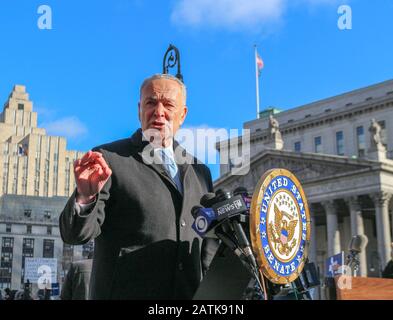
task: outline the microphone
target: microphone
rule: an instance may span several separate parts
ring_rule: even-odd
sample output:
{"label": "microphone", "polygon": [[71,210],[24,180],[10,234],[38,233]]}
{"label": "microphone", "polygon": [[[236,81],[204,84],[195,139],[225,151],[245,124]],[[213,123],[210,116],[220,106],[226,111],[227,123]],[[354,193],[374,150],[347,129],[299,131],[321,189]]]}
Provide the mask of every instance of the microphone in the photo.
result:
{"label": "microphone", "polygon": [[248,215],[251,206],[252,198],[253,197],[249,196],[247,189],[244,187],[237,187],[233,192],[234,195],[241,195],[245,203],[248,210]]}
{"label": "microphone", "polygon": [[234,229],[238,240],[239,241],[239,245],[243,250],[248,260],[254,268],[257,268],[257,264],[249,242],[242,227],[238,221],[234,220],[232,223]]}
{"label": "microphone", "polygon": [[[195,219],[192,228],[202,237],[217,237],[233,252],[239,257],[242,263],[247,269],[256,279],[260,288],[263,288],[258,275],[258,269],[257,264],[248,240],[244,231],[240,223],[235,217],[239,217],[243,214],[250,214],[243,197],[249,197],[246,188],[238,188],[235,190],[237,194],[232,197],[230,192],[221,189],[217,190],[215,194],[211,193],[206,194],[201,198],[200,203],[203,207],[199,206],[193,207],[192,214]],[[234,229],[236,236],[232,234]]]}
{"label": "microphone", "polygon": [[203,207],[208,208],[212,208],[217,216],[217,220],[220,221],[239,214],[247,212],[247,206],[244,201],[241,195],[236,195],[232,198],[230,192],[225,191],[222,189],[218,189],[214,195],[214,193],[208,193],[201,197],[200,203]]}
{"label": "microphone", "polygon": [[[200,201],[201,206],[196,206],[192,208],[192,214],[195,220],[193,226],[194,230],[201,236],[205,236],[209,235],[212,236],[212,231],[220,225],[226,229],[232,225],[229,220],[233,217],[248,213],[247,206],[243,199],[242,195],[239,194],[231,197],[231,193],[219,188],[214,195],[214,193],[208,193],[203,196]],[[238,228],[239,237],[242,237],[244,243],[248,242],[243,230],[243,237]]]}
{"label": "microphone", "polygon": [[[218,238],[238,256],[245,263],[247,259],[241,248],[236,244],[236,240],[227,233],[228,226],[221,223],[221,225],[218,225],[217,217],[214,211],[210,208],[204,208],[200,206],[194,206],[191,211],[192,215],[195,219],[192,227],[197,234],[202,237],[213,237]],[[202,197],[201,202],[205,204],[207,201],[211,201],[212,197],[210,196],[213,194],[207,194]]]}
{"label": "microphone", "polygon": [[349,246],[349,251],[356,253],[358,253],[362,252],[368,243],[368,239],[367,236],[363,235],[356,235],[352,237]]}
{"label": "microphone", "polygon": [[216,195],[213,193],[206,193],[200,200],[200,204],[204,207],[211,207],[216,201]]}
{"label": "microphone", "polygon": [[246,188],[241,186],[239,187],[237,187],[233,192],[234,195],[240,194],[244,194],[248,196],[248,192]]}
{"label": "microphone", "polygon": [[191,211],[191,213],[195,220],[194,221],[192,225],[192,229],[201,237],[205,237],[207,234],[209,230],[211,230],[214,225],[217,224],[217,218],[215,212],[210,208],[204,208],[200,206],[194,206]]}
{"label": "microphone", "polygon": [[198,205],[196,206],[195,206],[191,209],[191,213],[194,219],[196,219],[199,213],[199,210],[203,209],[203,207]]}
{"label": "microphone", "polygon": [[367,236],[363,235],[356,235],[351,238],[349,245],[349,253],[347,257],[346,263],[350,268],[354,269],[350,272],[355,276],[356,276],[360,266],[360,263],[358,259],[358,254],[364,250],[368,242],[368,240]]}
{"label": "microphone", "polygon": [[252,267],[248,262],[248,260],[244,253],[241,249],[230,236],[223,231],[222,228],[218,227],[215,232],[217,236],[231,251],[235,253],[236,256],[240,259],[242,263],[247,269],[251,274],[253,277],[254,275],[254,271]]}

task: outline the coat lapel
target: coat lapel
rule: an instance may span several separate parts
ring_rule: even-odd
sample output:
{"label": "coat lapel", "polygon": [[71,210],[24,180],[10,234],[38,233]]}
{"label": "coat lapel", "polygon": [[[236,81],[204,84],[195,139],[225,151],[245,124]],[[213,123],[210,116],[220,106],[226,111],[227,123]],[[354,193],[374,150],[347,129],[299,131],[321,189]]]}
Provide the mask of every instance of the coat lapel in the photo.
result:
{"label": "coat lapel", "polygon": [[[132,135],[131,140],[135,147],[136,146],[139,155],[143,163],[158,173],[161,177],[167,181],[173,186],[180,196],[183,196],[177,188],[176,184],[168,174],[162,164],[153,161],[153,148],[149,146],[149,142],[142,140],[142,132],[140,128]],[[195,160],[192,156],[187,153],[185,149],[181,147],[176,140],[173,144],[175,152],[175,160],[177,164],[180,173],[180,177],[183,187],[183,194],[185,194],[187,185],[185,181],[187,173],[191,166],[190,163]],[[184,160],[184,156],[186,157]]]}

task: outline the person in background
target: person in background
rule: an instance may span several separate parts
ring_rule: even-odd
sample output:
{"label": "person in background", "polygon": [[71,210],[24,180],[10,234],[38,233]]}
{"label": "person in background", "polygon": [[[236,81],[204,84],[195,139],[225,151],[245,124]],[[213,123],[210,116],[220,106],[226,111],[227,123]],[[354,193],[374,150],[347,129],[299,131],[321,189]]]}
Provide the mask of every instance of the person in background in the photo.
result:
{"label": "person in background", "polygon": [[5,292],[4,300],[13,300],[13,295],[11,290],[9,289],[11,288],[5,288],[4,292]]}
{"label": "person in background", "polygon": [[89,292],[90,280],[92,268],[93,256],[92,252],[88,255],[88,259],[77,261],[72,263],[68,272],[65,278],[61,292],[60,299],[63,300],[89,300]]}
{"label": "person in background", "polygon": [[393,241],[391,244],[391,258],[387,265],[386,266],[382,273],[382,278],[388,278],[393,279]]}

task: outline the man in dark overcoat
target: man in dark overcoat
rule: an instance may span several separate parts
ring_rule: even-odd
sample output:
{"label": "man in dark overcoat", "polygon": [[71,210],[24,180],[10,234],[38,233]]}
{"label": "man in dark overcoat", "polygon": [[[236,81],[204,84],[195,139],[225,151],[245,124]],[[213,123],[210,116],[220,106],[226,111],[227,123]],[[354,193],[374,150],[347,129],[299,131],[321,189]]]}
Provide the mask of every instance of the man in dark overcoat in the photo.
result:
{"label": "man in dark overcoat", "polygon": [[186,88],[180,80],[167,74],[159,74],[146,79],[141,86],[138,111],[141,127],[130,137],[96,147],[74,162],[74,174],[77,187],[68,201],[60,217],[60,230],[63,241],[69,244],[81,245],[95,238],[95,246],[90,288],[90,299],[191,299],[194,294],[216,251],[218,244],[215,240],[200,238],[192,228],[193,218],[190,210],[198,204],[203,195],[214,190],[209,169],[184,150],[173,138],[187,116],[186,97]]}

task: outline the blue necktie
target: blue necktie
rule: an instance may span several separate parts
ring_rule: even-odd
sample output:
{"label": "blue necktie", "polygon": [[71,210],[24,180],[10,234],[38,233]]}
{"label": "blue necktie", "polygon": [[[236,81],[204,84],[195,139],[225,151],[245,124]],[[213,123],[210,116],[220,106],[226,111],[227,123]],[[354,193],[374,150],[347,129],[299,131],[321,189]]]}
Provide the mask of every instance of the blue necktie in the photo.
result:
{"label": "blue necktie", "polygon": [[176,185],[178,190],[183,194],[183,190],[181,181],[180,177],[180,173],[178,169],[178,167],[174,159],[172,150],[168,149],[160,149],[160,154],[162,158],[163,166]]}

